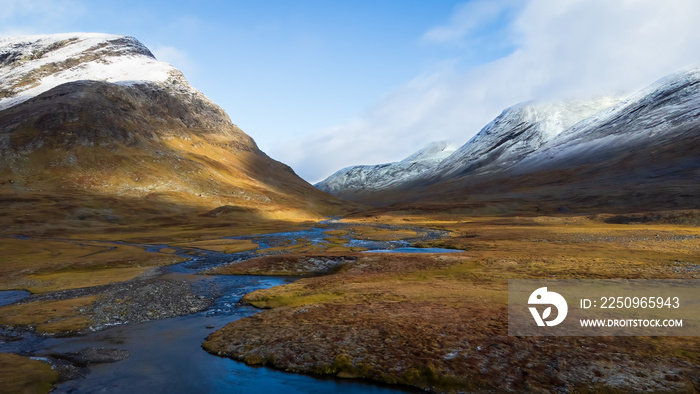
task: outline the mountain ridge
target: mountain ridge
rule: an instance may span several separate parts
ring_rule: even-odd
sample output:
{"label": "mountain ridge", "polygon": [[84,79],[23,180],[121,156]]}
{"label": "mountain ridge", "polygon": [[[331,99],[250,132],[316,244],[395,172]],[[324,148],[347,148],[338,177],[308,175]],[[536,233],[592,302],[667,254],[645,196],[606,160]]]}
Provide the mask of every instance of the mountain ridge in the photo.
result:
{"label": "mountain ridge", "polygon": [[541,103],[529,102],[517,104],[504,110],[500,115],[479,131],[476,135],[449,157],[439,164],[436,176],[443,178],[455,173],[459,173],[497,166],[502,167],[510,165],[544,146],[563,132],[586,118],[619,102],[620,98],[614,97],[600,97],[595,99],[566,101],[555,103]]}
{"label": "mountain ridge", "polygon": [[314,185],[321,190],[342,197],[351,196],[356,192],[361,192],[367,190],[379,190],[415,179],[431,169],[457,148],[445,141],[437,141],[429,144],[403,160],[391,163],[375,165],[351,166],[340,170],[325,180]]}
{"label": "mountain ridge", "polygon": [[86,216],[95,226],[133,223],[149,217],[197,215],[224,207],[229,217],[251,221],[316,219],[345,211],[346,203],[320,191],[298,177],[289,166],[271,159],[257,147],[253,139],[233,124],[225,112],[188,83],[180,71],[168,64],[156,60],[148,49],[132,37],[97,34],[63,34],[54,36],[36,36],[0,40],[0,70],[3,106],[0,112],[0,198],[6,202],[8,227],[22,229],[28,222],[15,214],[22,201],[37,200],[41,211],[54,222],[74,227],[86,227],[84,209],[100,212],[111,210],[115,214]]}
{"label": "mountain ridge", "polygon": [[700,173],[700,69],[691,69],[668,76],[625,98],[604,98],[553,129],[545,125],[554,112],[546,110],[543,118],[519,116],[530,110],[547,109],[548,104],[520,104],[509,108],[486,126],[473,138],[434,168],[404,183],[381,189],[355,187],[358,192],[339,194],[345,198],[376,206],[428,204],[462,204],[481,211],[501,206],[504,212],[520,211],[555,212],[565,206],[584,211],[627,209],[696,208],[700,203],[693,190],[698,187],[691,180]]}
{"label": "mountain ridge", "polygon": [[96,33],[65,33],[53,35],[41,35],[0,37],[0,109],[4,109],[27,100],[64,83],[80,80],[98,80],[121,84],[147,81],[157,83],[171,83],[187,90],[196,91],[187,82],[181,72],[171,65],[157,60],[150,50],[133,37]]}

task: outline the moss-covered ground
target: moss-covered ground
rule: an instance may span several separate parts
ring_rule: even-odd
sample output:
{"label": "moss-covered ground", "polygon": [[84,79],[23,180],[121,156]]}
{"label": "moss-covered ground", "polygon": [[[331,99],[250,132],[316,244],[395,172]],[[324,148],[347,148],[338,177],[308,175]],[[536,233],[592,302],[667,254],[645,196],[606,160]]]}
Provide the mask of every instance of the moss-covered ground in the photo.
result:
{"label": "moss-covered ground", "polygon": [[0,393],[5,394],[33,394],[48,393],[52,385],[58,378],[58,373],[52,370],[48,364],[10,353],[0,353]]}
{"label": "moss-covered ground", "polygon": [[[700,339],[693,337],[509,337],[507,331],[507,279],[548,278],[700,278],[700,227],[657,222],[618,224],[608,216],[510,217],[468,217],[453,215],[408,215],[404,213],[347,219],[356,223],[407,224],[450,231],[450,236],[418,245],[465,249],[461,254],[345,254],[346,260],[323,276],[306,277],[288,285],[253,292],[244,297],[246,303],[270,310],[235,322],[210,336],[204,346],[208,351],[256,364],[262,364],[293,371],[365,378],[441,391],[596,391],[692,391],[700,388]],[[284,258],[261,258],[241,263],[239,273],[293,271],[295,266],[308,267],[308,259],[297,255]],[[326,256],[328,260],[339,260],[338,254]]]}

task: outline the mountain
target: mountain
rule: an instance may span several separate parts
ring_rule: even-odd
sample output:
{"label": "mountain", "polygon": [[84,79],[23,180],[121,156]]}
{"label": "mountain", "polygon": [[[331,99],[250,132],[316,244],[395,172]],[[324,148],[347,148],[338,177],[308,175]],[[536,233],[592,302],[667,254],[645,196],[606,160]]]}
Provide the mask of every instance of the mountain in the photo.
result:
{"label": "mountain", "polygon": [[385,189],[403,184],[419,177],[423,174],[434,169],[439,163],[454,151],[455,147],[443,141],[431,143],[402,161],[393,163],[374,165],[354,166],[343,169],[335,173],[323,181],[314,185],[321,190],[343,198],[355,198],[364,193]]}
{"label": "mountain", "polygon": [[[561,168],[607,159],[623,152],[637,151],[641,149],[653,148],[657,149],[670,144],[676,145],[682,141],[693,141],[699,135],[698,127],[700,112],[700,68],[668,76],[629,97],[617,105],[596,114],[570,128],[553,140],[547,146],[521,163],[519,172],[527,172],[555,166]],[[698,148],[697,144],[690,147]]]}
{"label": "mountain", "polygon": [[669,76],[624,99],[612,98],[554,104],[521,104],[507,109],[473,138],[430,170],[425,171],[417,178],[379,190],[369,188],[355,200],[374,205],[398,204],[397,207],[415,204],[460,207],[470,212],[498,213],[525,212],[650,210],[700,207],[697,180],[700,174],[700,70],[691,70]]}
{"label": "mountain", "polygon": [[462,173],[481,173],[491,171],[503,171],[539,149],[567,129],[584,119],[614,105],[621,100],[616,97],[602,97],[591,100],[581,100],[556,103],[522,103],[506,109],[500,115],[487,125],[469,141],[444,160],[438,164],[431,176],[445,178]]}
{"label": "mountain", "polygon": [[593,100],[558,103],[522,103],[506,109],[495,119],[487,125],[467,143],[458,149],[443,142],[436,142],[431,144],[400,162],[376,165],[348,167],[337,172],[314,186],[322,190],[343,198],[371,203],[376,203],[375,199],[386,191],[402,189],[409,185],[433,182],[437,179],[446,179],[466,173],[484,173],[502,170],[517,162],[536,150],[579,121],[619,102],[620,98],[604,97]]}
{"label": "mountain", "polygon": [[[148,49],[133,37],[81,33],[0,38],[0,197],[11,224],[19,227],[38,222],[67,221],[83,228],[92,222],[127,223],[153,216],[163,217],[194,212],[209,212],[213,216],[229,212],[244,213],[252,218],[271,219],[292,219],[320,217],[342,211],[343,202],[314,188],[296,175],[289,167],[270,158],[262,152],[251,138],[232,123],[224,111],[191,86],[179,70],[156,59]],[[16,216],[32,207],[24,216]]]}

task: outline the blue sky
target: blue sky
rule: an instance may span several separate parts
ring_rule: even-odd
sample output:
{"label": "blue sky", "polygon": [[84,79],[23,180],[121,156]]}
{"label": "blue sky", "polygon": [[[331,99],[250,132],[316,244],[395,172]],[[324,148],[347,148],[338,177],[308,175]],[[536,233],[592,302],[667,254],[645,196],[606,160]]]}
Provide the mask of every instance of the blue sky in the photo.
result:
{"label": "blue sky", "polygon": [[633,91],[671,72],[700,64],[700,31],[694,17],[700,14],[700,5],[694,0],[659,1],[655,0],[493,0],[455,1],[440,0],[324,1],[174,1],[0,0],[0,35],[83,31],[133,35],[151,48],[157,57],[181,69],[192,84],[226,110],[234,122],[253,137],[267,154],[292,166],[305,180],[317,181],[346,165],[398,161],[432,140],[449,140],[462,145],[505,107],[527,100],[553,100]]}

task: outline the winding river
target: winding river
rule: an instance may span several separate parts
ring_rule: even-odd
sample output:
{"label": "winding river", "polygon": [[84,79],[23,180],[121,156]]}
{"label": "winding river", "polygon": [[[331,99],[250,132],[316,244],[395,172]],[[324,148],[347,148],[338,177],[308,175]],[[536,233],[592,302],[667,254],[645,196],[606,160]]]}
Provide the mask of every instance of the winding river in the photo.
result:
{"label": "winding river", "polygon": [[[257,309],[239,304],[242,296],[255,290],[293,282],[295,278],[248,276],[232,276],[194,275],[202,270],[227,262],[249,257],[251,253],[228,254],[197,250],[198,256],[187,261],[162,268],[162,277],[189,281],[199,289],[216,288],[219,296],[207,310],[190,315],[138,323],[113,326],[87,335],[63,338],[47,338],[24,332],[23,339],[0,343],[0,352],[30,354],[39,359],[46,355],[76,352],[87,347],[124,349],[131,353],[127,359],[113,363],[93,364],[85,376],[58,384],[52,393],[173,393],[177,392],[204,393],[248,393],[271,392],[298,393],[377,393],[405,391],[405,389],[354,380],[346,380],[288,373],[264,367],[250,367],[243,363],[209,354],[200,347],[207,335],[233,321],[257,313]],[[323,231],[328,229],[313,228],[308,230],[244,237],[255,241],[263,249],[301,238],[317,242],[323,239]],[[353,240],[353,243],[383,252],[408,246],[406,241],[377,242]],[[9,304],[20,300],[29,294],[23,291],[0,292],[0,304]],[[139,245],[155,253],[168,245]],[[441,250],[404,249],[400,252],[440,252]],[[185,250],[178,250],[178,254],[190,257]]]}

